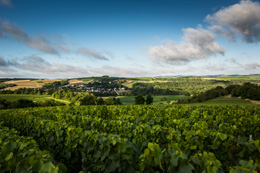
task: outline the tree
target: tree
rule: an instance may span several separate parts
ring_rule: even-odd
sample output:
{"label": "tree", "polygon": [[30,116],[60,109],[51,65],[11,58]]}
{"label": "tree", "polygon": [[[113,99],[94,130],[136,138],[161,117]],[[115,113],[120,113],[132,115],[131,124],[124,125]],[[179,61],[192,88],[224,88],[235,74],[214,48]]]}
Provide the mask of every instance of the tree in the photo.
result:
{"label": "tree", "polygon": [[149,94],[148,96],[147,94],[146,101],[146,105],[149,105],[153,103],[153,98],[151,94]]}
{"label": "tree", "polygon": [[114,98],[114,103],[117,105],[122,105],[122,104],[119,98]]}
{"label": "tree", "polygon": [[97,105],[104,105],[105,102],[104,101],[102,97],[99,97],[97,100]]}
{"label": "tree", "polygon": [[4,109],[8,108],[8,107],[10,104],[10,102],[9,102],[4,99],[1,99],[0,97],[0,109]]}
{"label": "tree", "polygon": [[106,99],[105,102],[106,105],[121,105],[122,103],[121,104],[120,99],[116,99],[115,97],[110,97]]}
{"label": "tree", "polygon": [[233,90],[238,87],[240,86],[238,85],[230,85],[226,87],[225,90],[229,93],[227,94],[231,94],[232,90]]}
{"label": "tree", "polygon": [[91,94],[84,96],[80,101],[80,105],[96,105],[96,97],[92,94]]}
{"label": "tree", "polygon": [[34,102],[32,100],[24,99],[20,99],[16,102],[15,102],[14,106],[15,108],[19,108],[34,107],[35,106]]}
{"label": "tree", "polygon": [[140,94],[136,96],[135,99],[135,104],[139,105],[144,104],[145,100],[143,96]]}

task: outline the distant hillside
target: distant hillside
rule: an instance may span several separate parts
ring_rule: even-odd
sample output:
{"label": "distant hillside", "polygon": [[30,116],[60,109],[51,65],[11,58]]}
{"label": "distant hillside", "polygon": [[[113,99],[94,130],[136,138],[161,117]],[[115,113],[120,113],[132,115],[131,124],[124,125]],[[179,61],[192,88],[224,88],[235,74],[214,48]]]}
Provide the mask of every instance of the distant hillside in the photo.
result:
{"label": "distant hillside", "polygon": [[42,79],[44,80],[39,79],[35,80],[36,79],[21,79],[17,80],[8,80],[2,83],[7,84],[14,84],[15,86],[4,88],[6,90],[16,90],[22,88],[40,88],[45,84],[47,84],[52,83],[56,81],[61,81],[58,79]]}
{"label": "distant hillside", "polygon": [[[79,85],[86,85],[86,87],[90,87],[107,86],[111,87],[111,89],[118,88],[127,88],[132,91],[133,87],[139,91],[141,90],[137,88],[149,88],[153,90],[161,91],[165,90],[165,93],[188,93],[192,95],[200,93],[219,86],[226,87],[230,85],[241,85],[244,83],[249,82],[253,84],[260,84],[260,74],[240,75],[235,74],[231,75],[216,75],[194,76],[170,76],[148,77],[108,77],[110,76],[93,77],[75,78],[69,80],[69,84],[64,87],[68,87],[76,84]],[[0,79],[1,83],[11,84],[15,84],[16,86],[4,88],[13,90],[21,88],[38,88],[44,86],[42,85],[48,83],[52,83],[55,81],[60,81],[59,79],[55,80],[56,79],[16,79],[18,80],[5,78],[6,79]],[[145,94],[149,93],[154,94],[154,92],[144,91],[140,94]]]}

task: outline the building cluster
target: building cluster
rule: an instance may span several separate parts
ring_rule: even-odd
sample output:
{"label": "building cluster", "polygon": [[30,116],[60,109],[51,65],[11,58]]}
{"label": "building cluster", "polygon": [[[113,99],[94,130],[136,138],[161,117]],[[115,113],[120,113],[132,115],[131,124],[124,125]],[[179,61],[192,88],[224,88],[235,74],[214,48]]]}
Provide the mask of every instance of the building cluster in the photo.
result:
{"label": "building cluster", "polygon": [[105,88],[99,87],[101,88],[93,87],[89,87],[85,85],[82,83],[74,83],[69,86],[81,92],[99,93],[103,93],[101,94],[108,93],[113,93],[115,92],[118,96],[120,92],[125,92],[129,91],[124,88],[125,87],[119,88]]}

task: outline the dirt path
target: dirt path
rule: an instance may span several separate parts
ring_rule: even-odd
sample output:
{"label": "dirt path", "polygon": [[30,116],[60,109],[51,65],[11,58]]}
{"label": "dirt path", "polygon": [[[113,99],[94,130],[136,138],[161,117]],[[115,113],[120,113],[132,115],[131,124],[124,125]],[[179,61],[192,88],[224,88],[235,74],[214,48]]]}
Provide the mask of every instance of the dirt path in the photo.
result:
{"label": "dirt path", "polygon": [[260,101],[252,100],[248,100],[252,103],[255,104],[260,104]]}
{"label": "dirt path", "polygon": [[65,100],[58,99],[51,97],[45,97],[47,98],[55,100],[66,104],[70,104],[72,102]]}
{"label": "dirt path", "polygon": [[[260,104],[260,101],[255,100],[245,99],[245,100],[249,101],[254,104]],[[224,96],[226,98],[236,98],[241,99],[241,97],[233,97],[230,95]]]}

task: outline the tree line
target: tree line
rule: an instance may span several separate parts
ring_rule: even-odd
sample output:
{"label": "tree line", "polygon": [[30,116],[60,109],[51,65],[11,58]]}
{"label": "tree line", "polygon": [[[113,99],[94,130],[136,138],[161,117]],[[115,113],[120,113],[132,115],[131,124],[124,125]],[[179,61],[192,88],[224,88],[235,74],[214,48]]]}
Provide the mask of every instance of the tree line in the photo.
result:
{"label": "tree line", "polygon": [[41,95],[48,95],[48,92],[41,89],[37,90],[39,89],[27,88],[20,88],[13,91],[14,90],[0,90],[0,94],[26,94]]}
{"label": "tree line", "polygon": [[[13,91],[11,90],[0,90],[0,94],[22,94],[45,95],[51,95],[59,89],[59,88],[64,86],[65,85],[69,84],[68,80],[67,79],[60,81],[56,81],[52,83],[46,84],[43,85],[42,88],[37,89],[33,88],[20,88]],[[7,87],[16,86],[15,84],[9,84],[7,85],[11,85]],[[0,85],[0,89],[2,89],[1,87],[2,83]],[[6,86],[5,87],[6,89]]]}
{"label": "tree line", "polygon": [[10,87],[16,86],[16,84],[10,84],[0,83],[0,89],[4,89]]}
{"label": "tree line", "polygon": [[33,102],[32,100],[24,99],[20,99],[16,101],[8,101],[5,99],[1,99],[0,97],[0,109],[12,109],[19,108],[36,107],[43,107],[58,106],[62,106],[66,105],[64,103],[56,102],[57,101],[50,99],[52,100],[47,100],[40,102]]}
{"label": "tree line", "polygon": [[224,88],[221,86],[217,86],[216,88],[208,90],[208,91],[200,93],[200,94],[192,96],[191,98],[178,100],[177,103],[189,103],[204,102],[221,96],[230,95],[233,97],[240,97],[243,99],[260,100],[260,86],[256,84],[253,84],[249,82],[247,82],[242,85],[230,85],[225,88]]}
{"label": "tree line", "polygon": [[109,97],[106,99],[101,98],[103,97],[96,97],[92,94],[90,94],[84,97],[79,101],[80,103],[80,105],[122,105],[122,104],[119,98],[113,97]]}
{"label": "tree line", "polygon": [[148,94],[146,97],[146,99],[140,94],[136,96],[135,99],[135,104],[138,105],[143,105],[144,104],[149,105],[153,103],[153,98],[151,94]]}
{"label": "tree line", "polygon": [[61,90],[54,92],[52,95],[53,98],[67,100],[71,102],[71,105],[75,104],[80,105],[118,105],[122,104],[119,98],[111,97],[106,98],[108,99],[104,99],[100,97],[95,96],[93,93],[84,92],[80,92],[67,90]]}
{"label": "tree line", "polygon": [[179,91],[171,90],[167,88],[167,89],[156,88],[154,85],[155,84],[143,83],[134,83],[132,87],[131,94],[135,96],[140,94],[143,95],[174,95],[185,95],[189,96],[189,93],[185,91]]}

